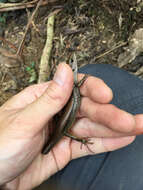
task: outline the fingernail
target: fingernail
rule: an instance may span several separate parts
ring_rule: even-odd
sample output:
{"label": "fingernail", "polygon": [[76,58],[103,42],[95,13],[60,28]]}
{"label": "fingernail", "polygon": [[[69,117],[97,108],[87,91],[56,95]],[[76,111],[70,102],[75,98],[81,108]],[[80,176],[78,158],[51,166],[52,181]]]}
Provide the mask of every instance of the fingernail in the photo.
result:
{"label": "fingernail", "polygon": [[57,70],[54,76],[53,80],[61,86],[63,86],[65,83],[68,76],[67,77],[68,74],[67,69],[64,63],[60,63],[57,68]]}

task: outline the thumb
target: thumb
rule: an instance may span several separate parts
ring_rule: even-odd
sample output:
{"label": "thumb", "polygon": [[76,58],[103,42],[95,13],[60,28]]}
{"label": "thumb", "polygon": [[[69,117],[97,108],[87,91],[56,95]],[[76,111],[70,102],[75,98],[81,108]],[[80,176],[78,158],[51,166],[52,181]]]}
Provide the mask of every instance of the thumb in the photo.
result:
{"label": "thumb", "polygon": [[37,99],[36,101],[29,105],[23,110],[22,110],[21,114],[20,114],[23,119],[24,117],[24,122],[27,123],[28,121],[28,129],[34,126],[34,128],[37,131],[41,130],[54,115],[62,109],[68,100],[72,91],[73,83],[73,74],[71,69],[67,64],[63,63],[61,63],[58,67],[53,79],[50,83],[47,89],[42,96]]}

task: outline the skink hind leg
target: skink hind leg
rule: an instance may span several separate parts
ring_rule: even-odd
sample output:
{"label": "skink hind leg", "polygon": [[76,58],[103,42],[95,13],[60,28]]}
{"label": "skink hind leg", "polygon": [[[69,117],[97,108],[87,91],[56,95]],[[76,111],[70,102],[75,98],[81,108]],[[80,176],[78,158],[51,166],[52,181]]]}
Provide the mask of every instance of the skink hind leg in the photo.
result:
{"label": "skink hind leg", "polygon": [[85,146],[86,144],[86,146],[90,152],[95,153],[89,148],[88,144],[95,144],[89,140],[91,139],[87,137],[83,138],[81,138],[74,136],[73,135],[66,132],[64,132],[64,135],[70,138],[79,142],[81,142],[81,150],[82,148],[83,143]]}
{"label": "skink hind leg", "polygon": [[72,139],[82,143],[82,144],[86,144],[88,142],[86,138],[81,138],[74,136],[73,135],[66,132],[64,132],[64,135]]}

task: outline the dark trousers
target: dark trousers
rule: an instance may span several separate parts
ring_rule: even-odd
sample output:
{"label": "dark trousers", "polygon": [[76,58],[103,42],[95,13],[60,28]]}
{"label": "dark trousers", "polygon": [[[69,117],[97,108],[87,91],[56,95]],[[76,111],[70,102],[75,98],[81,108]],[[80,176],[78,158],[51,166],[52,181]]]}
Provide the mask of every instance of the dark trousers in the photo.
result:
{"label": "dark trousers", "polygon": [[[53,190],[55,189],[62,190],[143,190],[143,136],[141,135],[136,138],[135,142],[128,146],[119,150],[115,151],[92,156],[88,156],[71,161],[64,169],[53,176],[45,183],[47,187],[52,184],[56,185]],[[110,65],[100,64],[96,64],[94,65],[88,65],[80,69],[80,72],[89,74],[99,78],[103,79],[108,86],[113,90],[114,97],[111,103],[122,109],[127,111],[133,114],[143,113],[143,81],[136,77],[122,70],[117,68]]]}

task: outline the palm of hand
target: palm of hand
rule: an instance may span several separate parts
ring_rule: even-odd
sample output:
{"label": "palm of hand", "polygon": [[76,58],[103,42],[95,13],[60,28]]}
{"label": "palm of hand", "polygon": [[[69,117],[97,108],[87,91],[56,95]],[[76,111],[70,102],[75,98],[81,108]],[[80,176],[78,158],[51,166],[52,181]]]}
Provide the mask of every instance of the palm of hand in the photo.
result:
{"label": "palm of hand", "polygon": [[[36,126],[36,122],[34,124],[35,118],[31,118],[25,119],[22,112],[25,107],[36,100],[44,92],[48,85],[49,84],[45,84],[44,88],[40,88],[40,84],[31,88],[26,89],[25,92],[18,95],[12,99],[7,102],[1,109],[5,110],[6,107],[9,115],[8,117],[4,112],[4,117],[1,117],[2,123],[6,116],[8,119],[5,122],[5,126],[10,126],[7,128],[1,128],[1,134],[3,134],[1,141],[6,144],[2,144],[2,149],[0,149],[1,155],[7,155],[8,159],[2,158],[5,165],[8,167],[3,170],[9,171],[9,180],[14,180],[7,184],[7,187],[12,187],[13,186],[17,189],[28,189],[38,185],[58,170],[65,166],[68,162],[70,158],[69,151],[65,147],[61,148],[65,151],[60,151],[60,155],[57,147],[55,152],[51,151],[48,155],[41,154],[41,150],[45,141],[45,134],[48,133],[44,131],[48,129],[48,123],[46,128],[39,131],[37,131]],[[69,146],[69,140],[65,137],[65,146]],[[24,128],[31,125],[35,125],[35,127],[29,128]],[[22,130],[18,129],[23,126]],[[23,98],[27,95],[27,99]],[[22,98],[24,100],[21,105]],[[16,102],[13,106],[12,102]],[[46,170],[45,166],[48,166]],[[15,170],[15,167],[19,169]],[[32,128],[32,132],[30,131]],[[33,131],[35,128],[35,132]],[[7,135],[5,138],[5,134]],[[50,168],[49,166],[50,162]]]}

